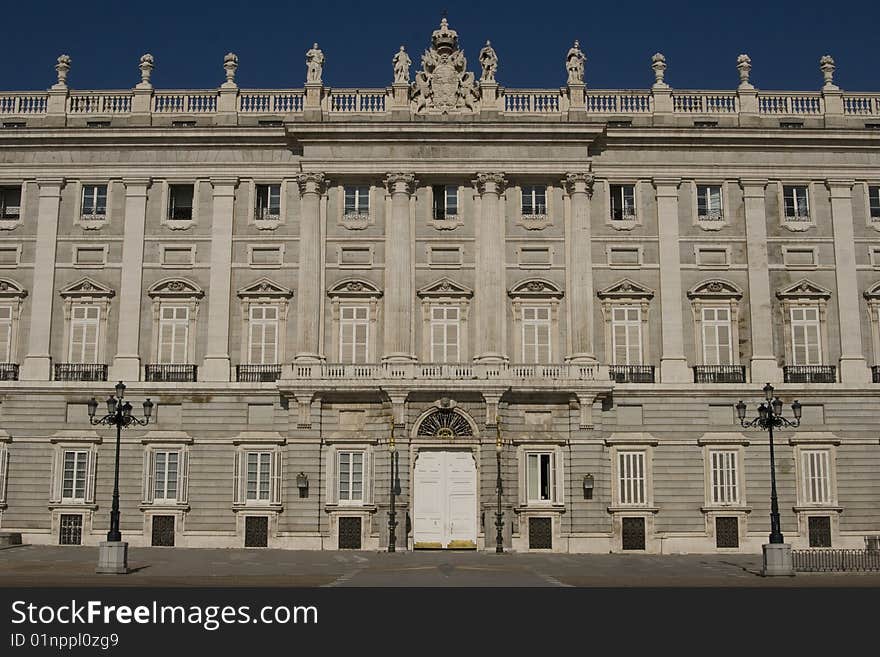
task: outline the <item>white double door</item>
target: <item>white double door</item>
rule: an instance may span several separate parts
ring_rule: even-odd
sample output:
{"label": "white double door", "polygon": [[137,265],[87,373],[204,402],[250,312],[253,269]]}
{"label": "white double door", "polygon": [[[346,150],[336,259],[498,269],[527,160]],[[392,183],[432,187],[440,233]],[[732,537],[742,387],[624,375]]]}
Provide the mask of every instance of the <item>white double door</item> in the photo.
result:
{"label": "white double door", "polygon": [[477,522],[477,483],[475,459],[471,451],[453,451],[421,450],[417,457],[414,474],[414,548],[476,548]]}

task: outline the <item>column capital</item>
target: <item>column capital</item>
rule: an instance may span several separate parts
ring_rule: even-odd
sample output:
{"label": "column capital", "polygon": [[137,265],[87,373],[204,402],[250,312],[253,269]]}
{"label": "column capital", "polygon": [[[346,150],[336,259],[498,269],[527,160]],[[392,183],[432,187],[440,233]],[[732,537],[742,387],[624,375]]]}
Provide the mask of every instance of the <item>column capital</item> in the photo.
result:
{"label": "column capital", "polygon": [[832,198],[843,198],[847,199],[851,198],[852,190],[855,183],[855,180],[831,179],[826,180],[826,185]]}
{"label": "column capital", "polygon": [[38,186],[40,196],[59,196],[61,188],[65,185],[65,179],[60,177],[56,178],[37,178],[36,182]]}
{"label": "column capital", "polygon": [[405,194],[410,195],[414,192],[417,181],[414,174],[402,172],[393,172],[387,174],[383,181],[389,193],[394,194]]}
{"label": "column capital", "polygon": [[477,173],[475,179],[472,181],[479,194],[493,193],[501,194],[507,186],[508,182],[503,173],[498,172],[488,173]]}
{"label": "column capital", "polygon": [[588,172],[567,172],[562,180],[562,184],[568,194],[585,193],[592,198],[594,184],[595,180],[593,174]]}
{"label": "column capital", "polygon": [[125,195],[128,197],[143,197],[147,195],[147,190],[150,186],[152,182],[152,179],[148,177],[142,178],[123,178],[122,182],[125,188]]}
{"label": "column capital", "polygon": [[749,179],[743,178],[739,180],[740,185],[744,192],[744,197],[759,197],[763,198],[765,189],[768,183],[768,179]]}
{"label": "column capital", "polygon": [[321,194],[328,182],[324,174],[319,172],[306,172],[295,175],[295,179],[299,187],[300,194],[303,195],[307,193]]}
{"label": "column capital", "polygon": [[238,182],[238,177],[213,177],[209,179],[213,188],[214,196],[232,196],[234,193],[234,189]]}
{"label": "column capital", "polygon": [[677,196],[679,187],[681,183],[681,178],[654,178],[653,183],[658,192],[658,196]]}

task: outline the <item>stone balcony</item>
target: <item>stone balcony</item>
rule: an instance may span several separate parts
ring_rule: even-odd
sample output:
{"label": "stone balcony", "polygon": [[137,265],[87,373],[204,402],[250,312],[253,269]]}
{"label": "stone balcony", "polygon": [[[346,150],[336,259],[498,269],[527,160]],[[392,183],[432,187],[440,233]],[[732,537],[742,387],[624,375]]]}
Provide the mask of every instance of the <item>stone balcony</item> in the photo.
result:
{"label": "stone balcony", "polygon": [[511,382],[518,381],[608,381],[608,368],[595,364],[542,364],[480,363],[400,363],[386,362],[359,364],[324,363],[305,364],[297,363],[284,368],[281,379],[308,380],[356,381],[398,380],[497,381]]}

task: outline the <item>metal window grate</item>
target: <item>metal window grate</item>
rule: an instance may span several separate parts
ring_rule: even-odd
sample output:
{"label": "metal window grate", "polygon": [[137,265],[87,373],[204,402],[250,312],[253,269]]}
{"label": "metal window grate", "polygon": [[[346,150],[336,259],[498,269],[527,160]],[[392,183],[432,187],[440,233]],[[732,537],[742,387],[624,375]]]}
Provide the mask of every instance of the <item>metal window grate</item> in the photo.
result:
{"label": "metal window grate", "polygon": [[715,521],[716,537],[716,548],[739,548],[738,517],[716,517]]}
{"label": "metal window grate", "polygon": [[281,364],[276,365],[236,365],[236,378],[238,382],[273,382],[278,380],[281,375]]}
{"label": "metal window grate", "polygon": [[149,382],[195,382],[197,379],[197,366],[193,364],[147,364],[145,367],[145,380]]}
{"label": "metal window grate", "polygon": [[83,516],[80,514],[62,514],[60,517],[60,528],[59,543],[62,545],[82,545],[82,534]]}
{"label": "metal window grate", "polygon": [[55,363],[55,381],[107,381],[107,364],[59,363]]}
{"label": "metal window grate", "polygon": [[361,517],[339,517],[339,524],[338,549],[361,549],[362,545],[361,541],[362,521]]}
{"label": "metal window grate", "polygon": [[529,518],[529,549],[552,549],[552,519],[548,517]]}
{"label": "metal window grate", "polygon": [[158,515],[152,517],[152,537],[151,546],[165,546],[167,547],[174,546],[175,536],[175,517],[171,515]]}
{"label": "metal window grate", "polygon": [[645,550],[645,519],[638,517],[631,517],[629,518],[622,518],[622,550]]}
{"label": "metal window grate", "polygon": [[268,543],[268,516],[249,516],[245,518],[245,547],[267,547]]}
{"label": "metal window grate", "polygon": [[832,543],[831,536],[831,520],[830,516],[812,516],[808,518],[808,525],[809,547],[831,547]]}

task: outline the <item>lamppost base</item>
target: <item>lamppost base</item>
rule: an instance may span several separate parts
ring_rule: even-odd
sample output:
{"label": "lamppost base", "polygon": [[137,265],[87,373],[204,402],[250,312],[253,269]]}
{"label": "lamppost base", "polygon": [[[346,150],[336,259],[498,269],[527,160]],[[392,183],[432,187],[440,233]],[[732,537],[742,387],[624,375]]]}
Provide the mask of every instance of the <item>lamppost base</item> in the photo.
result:
{"label": "lamppost base", "polygon": [[99,551],[98,564],[96,569],[96,573],[101,574],[128,574],[128,569],[127,555],[128,553],[128,542],[111,542],[107,541],[99,543]]}
{"label": "lamppost base", "polygon": [[794,576],[795,572],[793,567],[792,550],[791,545],[783,543],[779,544],[772,544],[768,543],[763,545],[763,561],[762,576]]}

